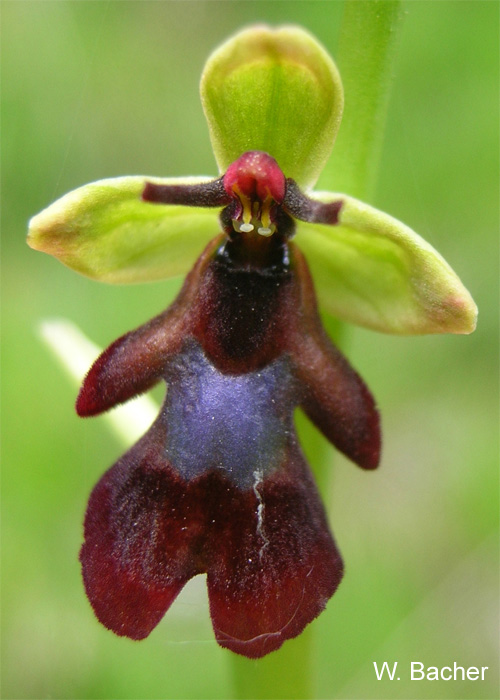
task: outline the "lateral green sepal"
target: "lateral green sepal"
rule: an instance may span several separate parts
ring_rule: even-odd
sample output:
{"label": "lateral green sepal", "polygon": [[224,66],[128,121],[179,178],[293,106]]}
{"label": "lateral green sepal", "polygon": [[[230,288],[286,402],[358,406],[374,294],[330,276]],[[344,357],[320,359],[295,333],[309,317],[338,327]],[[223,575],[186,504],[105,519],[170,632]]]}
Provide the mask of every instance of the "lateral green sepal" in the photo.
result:
{"label": "lateral green sepal", "polygon": [[146,181],[162,184],[186,184],[208,181],[212,178],[154,178],[143,176],[130,176],[98,181],[69,192],[30,220],[28,242],[32,248],[51,254],[73,270],[97,280],[112,283],[134,283],[151,281],[186,274],[207,243],[220,232],[218,210],[178,205],[163,206],[142,201],[141,196]]}
{"label": "lateral green sepal", "polygon": [[435,249],[407,226],[390,216],[360,201],[342,194],[314,192],[314,197],[324,202],[342,200],[338,226],[297,222],[297,242],[304,252],[311,268],[321,306],[333,315],[345,321],[383,332],[396,334],[471,333],[476,327],[477,308],[471,296],[451,267]]}

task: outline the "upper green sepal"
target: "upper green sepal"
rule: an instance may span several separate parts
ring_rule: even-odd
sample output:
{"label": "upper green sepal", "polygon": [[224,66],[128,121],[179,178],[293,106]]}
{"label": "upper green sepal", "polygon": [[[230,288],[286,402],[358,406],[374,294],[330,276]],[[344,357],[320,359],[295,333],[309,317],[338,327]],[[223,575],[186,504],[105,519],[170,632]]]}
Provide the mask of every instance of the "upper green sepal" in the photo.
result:
{"label": "upper green sepal", "polygon": [[146,180],[162,184],[185,184],[209,180],[209,178],[155,178],[135,176],[102,180],[81,187],[65,195],[30,220],[28,242],[32,248],[51,254],[72,269],[94,279],[111,283],[128,283],[152,281],[186,273],[209,241],[220,232],[217,210],[180,205],[160,206],[142,201],[141,196]]}
{"label": "upper green sepal", "polygon": [[201,80],[201,96],[216,159],[221,173],[244,152],[258,150],[267,152],[276,159],[284,173],[295,180],[301,187],[308,188],[314,185],[330,154],[341,119],[343,106],[343,89],[338,71],[330,56],[312,36],[299,27],[285,26],[274,30],[266,26],[255,26],[238,33],[217,49],[207,61]]}
{"label": "upper green sepal", "polygon": [[453,270],[435,249],[408,227],[385,213],[346,195],[329,193],[314,193],[314,197],[322,201],[343,200],[338,225],[334,226],[301,222],[297,226],[297,242],[305,254],[310,265],[321,306],[340,319],[379,331],[396,334],[471,333],[476,327],[477,308],[471,296]]}

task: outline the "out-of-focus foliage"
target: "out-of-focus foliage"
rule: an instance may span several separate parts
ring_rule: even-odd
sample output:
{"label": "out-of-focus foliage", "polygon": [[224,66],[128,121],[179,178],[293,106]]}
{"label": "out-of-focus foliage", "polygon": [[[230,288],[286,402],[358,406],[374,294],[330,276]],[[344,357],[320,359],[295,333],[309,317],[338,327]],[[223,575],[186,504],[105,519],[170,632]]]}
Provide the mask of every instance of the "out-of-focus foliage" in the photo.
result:
{"label": "out-of-focus foliage", "polygon": [[[103,422],[78,420],[73,411],[75,391],[37,336],[37,323],[48,316],[68,316],[102,345],[166,307],[181,281],[115,288],[87,280],[25,246],[27,219],[69,189],[96,179],[145,172],[156,176],[217,173],[198,95],[198,81],[204,61],[216,44],[249,22],[302,23],[335,55],[342,6],[336,2],[122,2],[3,2],[2,6],[3,133],[3,539],[3,695],[7,698],[231,698],[228,653],[218,648],[211,634],[203,587],[195,585],[146,642],[136,643],[113,636],[95,621],[83,592],[77,558],[84,509],[91,486],[122,451]],[[315,625],[318,644],[313,685],[320,698],[489,698],[497,696],[498,563],[497,400],[498,62],[498,4],[468,1],[407,3],[375,205],[408,223],[444,254],[472,293],[480,309],[478,330],[470,337],[396,338],[353,328],[348,353],[377,396],[383,419],[385,446],[381,470],[366,476],[337,456],[330,517],[348,568],[339,592]],[[409,661],[433,665],[490,666],[485,681],[409,681]],[[399,661],[400,682],[376,681],[372,662]]]}

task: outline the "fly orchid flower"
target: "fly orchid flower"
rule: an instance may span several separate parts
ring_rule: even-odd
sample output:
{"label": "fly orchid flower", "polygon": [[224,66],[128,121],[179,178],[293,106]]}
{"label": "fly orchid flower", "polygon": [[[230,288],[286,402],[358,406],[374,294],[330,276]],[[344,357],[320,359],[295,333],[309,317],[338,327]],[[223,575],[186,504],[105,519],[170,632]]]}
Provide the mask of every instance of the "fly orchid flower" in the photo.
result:
{"label": "fly orchid flower", "polygon": [[401,222],[345,194],[309,191],[329,156],[342,114],[343,94],[337,69],[324,49],[302,29],[286,27],[275,30],[262,26],[242,31],[217,50],[206,64],[201,85],[202,99],[220,172],[219,178],[177,179],[127,177],[93,183],[67,194],[31,220],[29,242],[32,247],[53,254],[70,267],[93,278],[116,283],[145,281],[184,273],[204,247],[174,303],[165,312],[114,342],[96,361],[85,378],[76,404],[80,416],[96,415],[147,390],[162,378],[168,387],[161,413],[147,433],[104,475],[92,492],[85,519],[85,540],[80,555],[87,594],[101,623],[118,634],[141,640],[153,630],[186,582],[197,573],[206,573],[212,620],[218,644],[251,658],[261,657],[296,635],[321,612],[342,578],[342,562],[294,429],[293,412],[299,406],[336,447],[365,470],[377,467],[380,449],[379,417],[370,391],[323,331],[308,263],[313,271],[321,304],[339,318],[382,331],[405,334],[446,332],[469,333],[474,329],[477,308],[458,278],[437,252]]}

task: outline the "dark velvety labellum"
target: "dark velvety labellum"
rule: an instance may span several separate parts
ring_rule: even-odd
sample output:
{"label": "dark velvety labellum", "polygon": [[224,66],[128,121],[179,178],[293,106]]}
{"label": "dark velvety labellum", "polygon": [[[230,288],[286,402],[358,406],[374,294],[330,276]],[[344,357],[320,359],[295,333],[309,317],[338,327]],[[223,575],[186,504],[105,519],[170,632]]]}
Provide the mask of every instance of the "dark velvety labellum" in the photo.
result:
{"label": "dark velvety labellum", "polygon": [[258,658],[278,648],[288,639],[296,635],[322,611],[341,580],[343,568],[341,559],[328,528],[324,511],[311,476],[294,436],[289,437],[283,458],[273,473],[263,477],[257,474],[251,488],[242,490],[222,473],[212,471],[190,481],[183,480],[165,457],[165,427],[160,417],[145,436],[102,477],[91,495],[85,519],[85,541],[80,555],[87,594],[100,621],[115,633],[137,639],[146,637],[158,623],[184,584],[195,574],[206,572],[212,619],[217,640],[223,646],[251,658]]}

